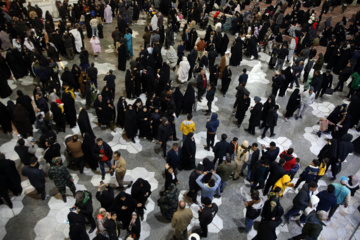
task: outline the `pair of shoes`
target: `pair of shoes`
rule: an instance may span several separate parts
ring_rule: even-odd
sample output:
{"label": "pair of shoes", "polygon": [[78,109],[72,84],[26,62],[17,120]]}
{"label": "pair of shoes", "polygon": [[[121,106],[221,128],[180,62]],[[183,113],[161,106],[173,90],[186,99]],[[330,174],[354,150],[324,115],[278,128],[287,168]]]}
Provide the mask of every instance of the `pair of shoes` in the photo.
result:
{"label": "pair of shoes", "polygon": [[203,234],[205,233],[201,233],[198,235],[202,238],[207,238],[207,235]]}
{"label": "pair of shoes", "polygon": [[133,138],[130,140],[134,143],[136,143],[134,138]]}
{"label": "pair of shoes", "polygon": [[321,137],[321,133],[317,133],[317,136],[320,138]]}
{"label": "pair of shoes", "polygon": [[214,198],[221,198],[221,195],[216,194],[215,193]]}
{"label": "pair of shoes", "polygon": [[207,147],[204,147],[205,150],[209,151],[211,150]]}
{"label": "pair of shoes", "polygon": [[299,119],[299,116],[298,116],[294,119],[297,120]]}
{"label": "pair of shoes", "polygon": [[132,180],[128,186],[126,187],[129,188],[132,186],[133,182]]}
{"label": "pair of shoes", "polygon": [[304,223],[301,223],[300,220],[296,220],[296,222],[299,226],[303,228],[304,227]]}
{"label": "pair of shoes", "polygon": [[208,116],[210,115],[210,112],[208,112],[203,115]]}
{"label": "pair of shoes", "polygon": [[277,134],[273,133],[275,134],[272,134],[271,133],[270,138],[275,136]]}
{"label": "pair of shoes", "polygon": [[62,198],[65,203],[67,202],[67,200],[65,195],[62,195]]}
{"label": "pair of shoes", "polygon": [[302,115],[298,116],[301,118],[299,119],[302,119]]}
{"label": "pair of shoes", "polygon": [[105,175],[103,175],[102,178],[103,181],[105,179]]}
{"label": "pair of shoes", "polygon": [[93,231],[94,233],[94,230],[97,228],[93,227],[89,230],[88,234],[89,233],[90,235]]}

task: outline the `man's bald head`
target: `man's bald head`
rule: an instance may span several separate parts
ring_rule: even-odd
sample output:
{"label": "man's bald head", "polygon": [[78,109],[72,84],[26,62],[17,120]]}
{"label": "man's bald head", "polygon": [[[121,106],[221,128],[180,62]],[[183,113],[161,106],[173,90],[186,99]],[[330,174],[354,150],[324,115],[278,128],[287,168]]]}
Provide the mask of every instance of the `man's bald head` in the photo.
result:
{"label": "man's bald head", "polygon": [[181,201],[180,199],[179,204],[180,209],[184,209],[185,207],[185,203],[182,199]]}

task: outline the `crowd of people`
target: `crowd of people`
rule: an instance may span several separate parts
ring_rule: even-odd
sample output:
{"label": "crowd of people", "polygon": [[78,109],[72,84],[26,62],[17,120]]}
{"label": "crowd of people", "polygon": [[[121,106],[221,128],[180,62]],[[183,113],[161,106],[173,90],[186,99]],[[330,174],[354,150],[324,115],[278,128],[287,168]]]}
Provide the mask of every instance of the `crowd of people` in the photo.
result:
{"label": "crowd of people", "polygon": [[[16,0],[1,2],[0,40],[2,52],[0,56],[0,98],[6,98],[13,94],[7,79],[17,80],[31,74],[36,85],[30,97],[20,90],[16,91],[16,101],[9,100],[6,105],[0,102],[1,126],[5,134],[15,133],[18,139],[14,151],[18,154],[23,166],[19,173],[13,161],[6,159],[4,154],[0,153],[0,169],[1,195],[9,207],[13,207],[9,194],[19,195],[22,191],[20,173],[29,179],[44,202],[48,197],[45,185],[47,175],[53,181],[64,202],[67,202],[66,187],[71,190],[76,203],[68,215],[70,227],[70,239],[89,239],[84,224],[90,223],[90,234],[96,230],[96,239],[119,239],[121,226],[126,230],[126,239],[139,239],[147,201],[152,192],[150,183],[142,178],[129,182],[124,180],[126,172],[126,161],[119,151],[113,151],[109,144],[94,134],[87,111],[95,111],[98,125],[103,130],[108,127],[113,131],[118,127],[124,129],[127,140],[136,143],[135,137],[158,143],[166,161],[164,190],[160,194],[158,202],[161,212],[175,230],[174,240],[188,238],[187,229],[195,216],[186,203],[199,204],[200,233],[191,233],[189,240],[208,236],[208,229],[219,209],[212,199],[220,198],[228,182],[243,177],[250,183],[249,197],[243,199],[246,210],[245,227],[240,231],[249,232],[257,218],[261,219],[255,239],[276,239],[276,228],[299,214],[298,224],[303,228],[301,234],[291,239],[316,239],[341,204],[347,207],[359,186],[357,175],[341,176],[340,183],[330,183],[327,189],[316,194],[319,180],[331,169],[332,182],[341,171],[342,164],[351,152],[359,153],[360,137],[353,141],[349,129],[354,128],[359,131],[360,112],[356,108],[360,101],[360,36],[357,27],[360,22],[360,11],[349,20],[344,17],[332,27],[330,15],[324,22],[321,18],[340,4],[336,1],[324,1],[319,15],[308,7],[319,6],[322,1],[277,1],[275,6],[268,0],[266,9],[260,9],[258,1],[251,3],[251,8],[245,8],[251,1],[175,1],[161,0],[157,9],[153,1],[92,1],[80,0],[74,4],[55,2],[61,19],[56,22],[48,11],[43,15],[41,8]],[[351,103],[338,105],[329,115],[318,119],[320,126],[317,137],[332,135],[318,155],[298,176],[296,184],[290,182],[301,168],[299,157],[294,156],[294,147],[281,152],[274,141],[267,146],[245,140],[240,143],[236,136],[230,142],[226,133],[221,133],[221,141],[214,143],[221,122],[211,108],[218,88],[225,98],[233,79],[232,69],[241,65],[243,55],[257,60],[261,51],[269,54],[268,68],[274,69],[271,94],[262,105],[260,96],[253,96],[255,105],[251,106],[251,94],[246,87],[249,77],[247,68],[243,68],[238,81],[236,100],[232,107],[237,127],[241,126],[246,114],[250,114],[248,133],[255,136],[257,126],[262,130],[261,139],[270,130],[270,137],[274,137],[280,107],[276,98],[285,96],[287,89],[296,86],[287,103],[284,118],[286,122],[297,112],[295,119],[299,121],[312,103],[333,92],[344,91],[344,84],[351,78],[346,98]],[[119,96],[114,69],[110,69],[103,79],[106,83],[102,90],[98,90],[98,70],[95,61],[101,57],[101,41],[104,37],[103,24],[113,24],[113,18],[117,25],[111,35],[118,60],[117,69],[125,72],[125,96]],[[107,173],[116,177],[117,187],[101,181],[96,193],[96,199],[102,204],[95,221],[91,191],[77,191],[69,168],[83,174],[84,168],[100,169],[102,181]],[[194,136],[197,126],[193,119],[197,103],[206,100],[206,141],[205,150],[214,152],[214,159],[205,158],[197,164],[195,158],[197,148]],[[133,49],[132,24],[139,20],[140,12],[146,20],[140,53],[136,56]],[[68,163],[65,167],[57,134],[78,125],[82,135],[74,134],[65,140]],[[181,170],[189,171],[189,189],[184,200],[179,201],[178,174]],[[280,201],[290,187],[296,192],[292,208],[285,213]],[[79,97],[85,99],[85,106],[77,111],[74,101]],[[77,63],[70,67],[62,67],[61,57]],[[180,127],[175,124],[179,115],[187,115]],[[34,155],[39,147],[43,150],[43,158],[39,159]],[[317,53],[318,45],[326,47],[325,54]],[[197,33],[198,27],[207,31],[204,37]],[[92,54],[85,47],[86,38],[91,45]],[[178,84],[188,83],[184,93]],[[228,34],[236,36],[231,46]],[[176,48],[175,33],[181,36]],[[171,71],[176,73],[177,79],[170,79]],[[145,93],[146,102],[139,97]],[[304,91],[300,93],[300,85],[304,85]],[[197,92],[193,86],[191,80],[195,81]],[[173,141],[171,149],[166,148]],[[131,194],[124,193],[131,188]]]}

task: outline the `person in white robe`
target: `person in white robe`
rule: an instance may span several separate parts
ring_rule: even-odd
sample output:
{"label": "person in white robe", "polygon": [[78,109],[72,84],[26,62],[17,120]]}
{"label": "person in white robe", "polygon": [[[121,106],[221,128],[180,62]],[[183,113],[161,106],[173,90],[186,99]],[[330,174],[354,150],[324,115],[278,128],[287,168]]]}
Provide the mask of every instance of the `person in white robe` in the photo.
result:
{"label": "person in white robe", "polygon": [[35,48],[32,42],[26,37],[24,41],[24,44],[28,50],[33,51],[34,51]]}
{"label": "person in white robe", "polygon": [[76,51],[80,53],[83,46],[81,35],[77,28],[75,28],[69,31],[74,37],[75,41],[75,43]]}
{"label": "person in white robe", "polygon": [[14,48],[17,48],[19,52],[22,52],[22,47],[19,39],[15,38],[12,39],[12,44]]}
{"label": "person in white robe", "polygon": [[156,14],[154,14],[151,20],[151,24],[153,31],[156,31],[158,28],[158,18]]}
{"label": "person in white robe", "polygon": [[289,45],[289,48],[288,59],[286,60],[290,61],[294,54],[294,53],[296,46],[296,42],[294,37],[293,36]]}
{"label": "person in white robe", "polygon": [[104,12],[104,18],[106,23],[112,23],[112,10],[110,5],[108,4],[105,9]]}
{"label": "person in white robe", "polygon": [[178,80],[179,82],[183,83],[187,81],[189,76],[190,65],[187,59],[188,58],[184,56],[183,55],[182,60],[179,65],[179,68],[177,72]]}
{"label": "person in white robe", "polygon": [[178,59],[177,53],[175,49],[170,45],[168,48],[164,47],[162,48],[161,53],[163,57],[163,58],[170,67],[170,68],[174,69],[176,66]]}

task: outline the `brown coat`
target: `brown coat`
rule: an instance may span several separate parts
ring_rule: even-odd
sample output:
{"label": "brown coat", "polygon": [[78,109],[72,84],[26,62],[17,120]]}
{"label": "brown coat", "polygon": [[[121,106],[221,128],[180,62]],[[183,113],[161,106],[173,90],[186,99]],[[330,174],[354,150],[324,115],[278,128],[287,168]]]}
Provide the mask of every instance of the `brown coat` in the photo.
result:
{"label": "brown coat", "polygon": [[201,40],[195,45],[197,46],[197,50],[201,52],[203,52],[207,46],[206,42],[202,40]]}
{"label": "brown coat", "polygon": [[190,223],[193,217],[193,214],[190,208],[186,208],[182,209],[178,208],[178,209],[174,214],[171,223],[172,227],[181,232],[187,229],[187,227]]}
{"label": "brown coat", "polygon": [[117,173],[121,173],[125,174],[126,172],[126,162],[124,158],[122,157],[120,157],[119,160],[117,160],[116,168],[115,169]]}
{"label": "brown coat", "polygon": [[226,56],[224,55],[221,60],[220,64],[219,75],[219,79],[222,79],[222,75],[224,68],[225,70],[226,64]]}
{"label": "brown coat", "polygon": [[82,142],[79,140],[75,142],[72,140],[71,140],[66,144],[68,149],[70,150],[73,157],[75,158],[79,158],[84,156],[84,154],[82,150]]}

